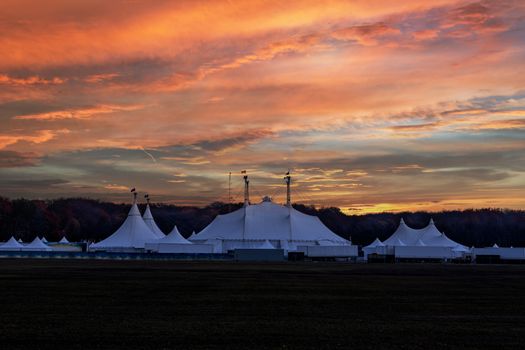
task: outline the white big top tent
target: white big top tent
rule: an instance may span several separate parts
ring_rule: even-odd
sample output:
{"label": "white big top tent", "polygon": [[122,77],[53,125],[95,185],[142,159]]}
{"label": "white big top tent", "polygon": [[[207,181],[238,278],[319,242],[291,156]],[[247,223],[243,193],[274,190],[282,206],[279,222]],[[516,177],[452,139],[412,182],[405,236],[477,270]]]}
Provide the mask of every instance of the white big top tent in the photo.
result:
{"label": "white big top tent", "polygon": [[452,240],[438,230],[435,225],[432,218],[428,225],[421,229],[413,229],[406,225],[402,218],[398,227],[389,238],[382,242],[377,239],[371,244],[363,248],[366,259],[369,254],[377,253],[378,254],[389,254],[404,258],[435,258],[444,259],[462,256],[470,251],[468,248]]}
{"label": "white big top tent", "polygon": [[158,239],[157,235],[155,235],[144,221],[136,203],[136,193],[134,193],[134,198],[132,206],[125,221],[124,222],[117,231],[107,238],[97,243],[90,245],[90,250],[101,250],[124,251],[131,251],[144,248],[146,242]]}
{"label": "white big top tent", "polygon": [[218,215],[205,229],[189,239],[195,243],[212,243],[224,253],[230,250],[246,248],[258,248],[263,245],[270,247],[267,243],[276,248],[288,250],[299,245],[305,246],[318,245],[352,245],[349,241],[342,238],[331,231],[317,217],[304,214],[296,210],[290,205],[280,205],[272,202],[269,197],[264,197],[261,203],[253,205],[246,203],[244,207],[224,215]]}

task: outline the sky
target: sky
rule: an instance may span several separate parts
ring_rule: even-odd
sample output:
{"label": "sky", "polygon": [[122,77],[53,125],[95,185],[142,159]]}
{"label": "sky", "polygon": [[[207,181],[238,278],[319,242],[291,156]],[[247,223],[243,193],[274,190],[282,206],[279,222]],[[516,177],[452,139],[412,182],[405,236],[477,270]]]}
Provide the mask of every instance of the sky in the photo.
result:
{"label": "sky", "polygon": [[258,202],[263,195],[271,195],[277,203],[285,201],[284,173],[292,171],[292,201],[321,206],[337,206],[347,213],[417,210],[444,210],[493,207],[525,209],[525,3],[521,0],[456,1],[440,0],[273,1],[53,0],[1,0],[0,11],[0,196],[15,198],[85,197],[120,202],[129,200],[129,189],[135,187],[157,202],[200,206],[216,201],[227,202],[230,171],[232,201],[242,201],[242,169],[250,176],[251,201]]}

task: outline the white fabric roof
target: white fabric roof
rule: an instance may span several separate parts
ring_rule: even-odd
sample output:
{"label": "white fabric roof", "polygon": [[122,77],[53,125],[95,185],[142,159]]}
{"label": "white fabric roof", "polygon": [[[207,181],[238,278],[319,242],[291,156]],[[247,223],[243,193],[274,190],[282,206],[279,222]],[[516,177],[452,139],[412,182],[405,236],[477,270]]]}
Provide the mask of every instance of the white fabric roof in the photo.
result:
{"label": "white fabric roof", "polygon": [[157,238],[161,238],[165,237],[165,235],[160,229],[155,222],[151,212],[149,204],[147,204],[146,209],[144,213],[143,218],[144,221]]}
{"label": "white fabric roof", "polygon": [[426,244],[420,239],[414,244],[417,246],[426,246]]}
{"label": "white fabric roof", "polygon": [[131,208],[125,221],[116,232],[104,240],[90,246],[90,247],[95,249],[114,248],[144,248],[145,243],[157,239],[157,237],[145,223],[136,204],[134,203]]}
{"label": "white fabric roof", "polygon": [[192,239],[202,241],[210,239],[235,240],[244,240],[309,241],[314,242],[324,240],[335,242],[339,244],[351,244],[348,241],[340,237],[328,229],[317,217],[304,214],[291,207],[279,205],[267,200],[254,205],[248,205],[233,212],[223,215],[219,215],[204,229]]}
{"label": "white fabric roof", "polygon": [[454,248],[460,244],[450,239],[444,234],[439,231],[434,224],[432,218],[429,223],[425,228],[419,229],[414,229],[407,226],[402,218],[397,229],[388,239],[383,242],[385,245],[392,246],[406,245],[407,246],[422,246],[445,247],[449,247]]}
{"label": "white fabric roof", "polygon": [[453,251],[460,252],[470,252],[470,249],[468,247],[458,244],[460,245],[458,245],[452,249]]}
{"label": "white fabric roof", "polygon": [[372,243],[367,246],[363,247],[366,248],[374,248],[380,246],[385,246],[385,244],[383,244],[377,237]]}
{"label": "white fabric roof", "polygon": [[154,243],[162,244],[165,243],[171,243],[188,244],[193,244],[182,236],[178,230],[177,226],[175,225],[173,229],[169,234],[164,237],[160,239],[155,240]]}
{"label": "white fabric roof", "polygon": [[12,236],[8,241],[2,244],[0,244],[0,250],[20,250],[24,246],[21,244]]}
{"label": "white fabric roof", "polygon": [[57,243],[61,243],[66,244],[70,243],[65,236]]}
{"label": "white fabric roof", "polygon": [[32,241],[32,242],[24,246],[22,246],[21,250],[26,250],[45,251],[52,251],[53,249],[42,242],[38,236]]}

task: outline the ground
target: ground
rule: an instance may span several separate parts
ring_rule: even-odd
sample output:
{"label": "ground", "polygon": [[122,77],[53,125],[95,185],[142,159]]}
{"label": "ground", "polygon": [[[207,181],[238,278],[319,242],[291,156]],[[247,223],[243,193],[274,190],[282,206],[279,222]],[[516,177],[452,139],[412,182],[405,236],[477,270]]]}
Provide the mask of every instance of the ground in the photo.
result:
{"label": "ground", "polygon": [[499,265],[489,266],[426,264],[373,265],[338,263],[311,263],[253,264],[229,262],[183,262],[68,260],[27,260],[0,260],[0,348],[7,349],[67,348],[72,349],[258,349],[442,349],[446,348],[469,349],[491,348],[508,349],[525,348],[525,266]]}

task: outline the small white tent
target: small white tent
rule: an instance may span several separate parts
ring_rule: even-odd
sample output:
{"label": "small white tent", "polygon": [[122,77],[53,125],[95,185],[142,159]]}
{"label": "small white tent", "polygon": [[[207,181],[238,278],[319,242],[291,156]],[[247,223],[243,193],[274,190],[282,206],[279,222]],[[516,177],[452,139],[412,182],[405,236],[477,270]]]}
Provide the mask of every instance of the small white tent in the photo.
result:
{"label": "small white tent", "polygon": [[53,251],[53,249],[42,242],[38,236],[32,241],[32,242],[26,245],[21,248],[22,251]]}
{"label": "small white tent", "polygon": [[368,256],[368,255],[375,254],[385,254],[385,244],[382,243],[377,237],[372,243],[367,246],[363,247],[364,257],[366,260]]}
{"label": "small white tent", "polygon": [[58,241],[58,243],[63,244],[68,244],[70,243],[64,235],[60,241]]}
{"label": "small white tent", "polygon": [[23,247],[23,245],[21,244],[12,236],[8,241],[2,244],[0,244],[0,251],[20,251]]}

